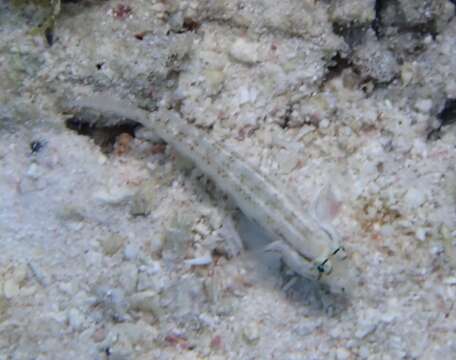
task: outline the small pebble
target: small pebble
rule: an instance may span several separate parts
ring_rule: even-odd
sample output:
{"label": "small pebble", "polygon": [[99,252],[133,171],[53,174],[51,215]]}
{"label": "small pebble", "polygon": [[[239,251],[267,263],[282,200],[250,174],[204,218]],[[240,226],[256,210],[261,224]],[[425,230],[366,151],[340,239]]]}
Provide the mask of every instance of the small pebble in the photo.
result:
{"label": "small pebble", "polygon": [[189,266],[206,266],[212,263],[212,257],[209,255],[201,257],[185,260],[185,264]]}
{"label": "small pebble", "polygon": [[106,329],[103,327],[98,327],[94,332],[92,336],[93,341],[96,343],[102,342],[106,337]]}
{"label": "small pebble", "polygon": [[338,348],[336,351],[336,359],[339,360],[346,360],[350,358],[350,353],[347,349],[343,348]]}
{"label": "small pebble", "polygon": [[20,290],[20,296],[23,297],[32,296],[36,293],[37,289],[37,287],[35,286],[30,286],[26,287],[22,287]]}
{"label": "small pebble", "polygon": [[131,261],[135,261],[138,257],[140,252],[140,250],[139,246],[135,244],[129,243],[124,249],[123,255],[125,260]]}
{"label": "small pebble", "polygon": [[202,222],[199,222],[193,226],[192,230],[201,235],[203,238],[208,236],[210,233],[210,229],[208,225],[206,223]]}
{"label": "small pebble", "polygon": [[370,309],[363,312],[360,316],[354,336],[359,339],[363,339],[372,333],[376,330],[380,322],[380,313],[374,309]]}
{"label": "small pebble", "polygon": [[167,278],[159,275],[157,274],[151,274],[147,272],[140,271],[139,275],[138,276],[137,291],[151,290],[158,291],[159,291],[165,287],[166,285]]}
{"label": "small pebble", "polygon": [[128,187],[113,186],[111,187],[107,187],[95,192],[93,196],[100,204],[104,205],[108,205],[115,206],[124,203],[130,199],[134,196],[134,192]]}
{"label": "small pebble", "polygon": [[71,308],[68,312],[68,323],[71,328],[75,331],[79,331],[82,329],[84,322],[84,317],[81,312],[77,309],[75,308]]}
{"label": "small pebble", "polygon": [[416,238],[420,241],[424,241],[426,239],[427,231],[425,228],[417,228],[415,232],[415,234]]}
{"label": "small pebble", "polygon": [[342,128],[342,132],[343,136],[348,137],[350,137],[351,136],[353,132],[351,128],[347,126],[346,126]]}
{"label": "small pebble", "polygon": [[149,215],[152,211],[156,204],[156,189],[154,184],[145,184],[142,188],[137,191],[133,197],[131,204],[130,211],[131,216],[145,216]]}
{"label": "small pebble", "polygon": [[62,282],[58,284],[58,289],[67,295],[71,295],[75,293],[77,291],[75,291],[72,283],[70,282]]}
{"label": "small pebble", "polygon": [[14,269],[12,276],[15,282],[20,286],[21,286],[25,285],[27,278],[27,265],[25,264],[18,264]]}
{"label": "small pebble", "polygon": [[117,251],[119,251],[124,244],[125,242],[125,238],[119,235],[115,234],[109,234],[109,235],[99,241],[105,255],[109,256],[113,256]]}
{"label": "small pebble", "polygon": [[249,41],[243,38],[238,38],[232,45],[229,52],[232,57],[236,60],[248,64],[255,64],[258,60],[258,44]]}
{"label": "small pebble", "polygon": [[127,154],[130,149],[130,143],[132,142],[133,138],[129,133],[121,133],[121,134],[117,136],[116,142],[114,146],[114,151],[116,155],[121,156]]}
{"label": "small pebble", "polygon": [[217,335],[212,338],[210,343],[210,347],[215,350],[219,350],[223,349],[223,344],[222,337],[219,335]]}
{"label": "small pebble", "polygon": [[127,263],[123,263],[119,269],[118,280],[121,288],[124,289],[125,293],[129,294],[135,292],[138,281],[138,269],[134,263],[129,262]]}
{"label": "small pebble", "polygon": [[160,314],[160,308],[158,295],[153,291],[144,291],[135,294],[131,296],[130,301],[130,307],[134,310],[142,311],[154,315]]}
{"label": "small pebble", "polygon": [[282,173],[287,174],[291,173],[298,165],[300,160],[300,155],[292,151],[281,150],[278,154],[277,160],[279,161],[279,166]]}
{"label": "small pebble", "polygon": [[448,277],[443,280],[444,284],[454,286],[452,285],[456,285],[456,277],[454,276],[450,277]]}
{"label": "small pebble", "polygon": [[319,128],[324,129],[328,128],[330,124],[329,120],[325,118],[323,119],[319,122]]}
{"label": "small pebble", "polygon": [[5,281],[3,287],[4,296],[8,299],[10,299],[17,296],[19,293],[19,286],[17,282],[10,278]]}
{"label": "small pebble", "polygon": [[419,99],[415,104],[415,108],[419,111],[426,114],[430,112],[431,110],[433,105],[432,100],[428,99]]}
{"label": "small pebble", "polygon": [[37,164],[33,163],[29,166],[29,167],[26,173],[27,176],[33,179],[38,179],[43,173],[43,171]]}
{"label": "small pebble", "polygon": [[244,328],[242,333],[243,337],[248,344],[252,345],[259,341],[260,334],[259,327],[257,323],[253,322],[249,324]]}
{"label": "small pebble", "polygon": [[127,318],[126,311],[128,307],[128,303],[125,298],[125,294],[123,289],[115,288],[108,288],[102,287],[97,290],[97,297],[98,303],[102,304],[106,316],[111,318],[115,321],[123,321]]}
{"label": "small pebble", "polygon": [[419,207],[426,201],[426,197],[424,193],[421,191],[415,188],[410,188],[407,192],[404,198],[404,200],[406,204],[409,208],[414,209],[418,208]]}
{"label": "small pebble", "polygon": [[359,326],[355,333],[355,337],[359,339],[363,339],[376,330],[377,326],[377,324],[371,323],[364,323]]}

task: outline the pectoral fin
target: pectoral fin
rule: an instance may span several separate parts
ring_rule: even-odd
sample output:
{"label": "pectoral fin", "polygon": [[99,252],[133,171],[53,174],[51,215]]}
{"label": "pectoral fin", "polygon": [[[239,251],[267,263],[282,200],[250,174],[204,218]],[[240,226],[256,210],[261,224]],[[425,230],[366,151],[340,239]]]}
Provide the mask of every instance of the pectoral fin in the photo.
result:
{"label": "pectoral fin", "polygon": [[315,280],[319,277],[314,264],[308,261],[303,257],[289,245],[283,241],[275,241],[268,245],[265,249],[265,251],[270,252],[276,252],[280,253],[282,259],[287,266],[292,270],[303,277]]}

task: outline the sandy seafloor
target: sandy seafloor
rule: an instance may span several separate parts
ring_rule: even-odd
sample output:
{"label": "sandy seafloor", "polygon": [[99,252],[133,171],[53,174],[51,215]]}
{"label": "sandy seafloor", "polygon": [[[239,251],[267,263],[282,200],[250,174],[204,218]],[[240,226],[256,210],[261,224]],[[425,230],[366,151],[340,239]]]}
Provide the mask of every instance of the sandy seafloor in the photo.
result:
{"label": "sandy seafloor", "polygon": [[[64,1],[53,32],[47,39],[29,34],[45,17],[43,9],[33,5],[17,8],[4,0],[0,4],[0,359],[454,359],[456,355],[456,162],[456,31],[454,0],[334,0],[94,1]],[[307,208],[313,207],[316,192],[330,188],[338,211],[333,221],[347,251],[347,294],[338,296],[302,279],[284,289],[289,276],[273,255],[264,256],[259,233],[241,221],[235,206],[200,171],[149,132],[124,118],[121,125],[115,116],[70,110],[64,105],[101,92],[153,111],[162,105],[177,110],[185,120],[217,138],[263,172],[276,179]]]}

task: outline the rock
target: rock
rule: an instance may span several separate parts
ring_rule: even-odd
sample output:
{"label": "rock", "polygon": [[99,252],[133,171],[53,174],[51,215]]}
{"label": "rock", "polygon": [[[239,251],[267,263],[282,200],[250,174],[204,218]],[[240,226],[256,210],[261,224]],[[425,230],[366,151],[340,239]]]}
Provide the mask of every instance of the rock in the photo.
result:
{"label": "rock", "polygon": [[400,73],[401,81],[403,85],[409,85],[407,84],[412,83],[416,80],[418,71],[416,68],[416,64],[414,63],[406,62],[401,66],[400,71]]}
{"label": "rock", "polygon": [[206,238],[211,232],[211,230],[207,223],[203,221],[199,221],[199,222],[195,224],[192,228],[193,231],[202,236],[200,237]]}
{"label": "rock", "polygon": [[415,188],[410,188],[406,193],[404,200],[409,209],[415,209],[421,206],[426,200],[426,194],[421,191]]}
{"label": "rock", "polygon": [[330,17],[331,21],[340,24],[350,25],[353,24],[357,25],[360,24],[366,24],[372,22],[375,18],[375,0],[366,0],[362,1],[356,0],[336,0],[331,3],[330,12]]}
{"label": "rock", "polygon": [[9,304],[7,299],[4,295],[0,294],[0,323],[2,322],[3,318],[3,317],[6,313],[9,307]]}
{"label": "rock", "polygon": [[129,360],[132,358],[127,353],[120,351],[116,350],[112,350],[114,351],[111,351],[109,356],[109,360]]}
{"label": "rock", "polygon": [[103,256],[99,251],[92,250],[88,250],[85,254],[85,256],[86,264],[90,266],[91,265],[96,266],[102,262]]}
{"label": "rock", "polygon": [[80,222],[84,221],[85,217],[82,211],[78,208],[70,204],[65,204],[60,211],[58,215],[61,219],[66,221],[73,222]]}
{"label": "rock", "polygon": [[77,290],[76,286],[78,286],[74,283],[70,282],[60,282],[58,285],[59,290],[66,294],[67,295],[71,295],[75,294]]}
{"label": "rock", "polygon": [[156,290],[155,288],[155,284],[154,277],[144,272],[140,272],[138,275],[138,280],[137,289],[138,291],[151,290]]}
{"label": "rock", "polygon": [[83,315],[79,310],[75,308],[71,308],[68,312],[68,318],[67,318],[69,326],[75,331],[79,331],[82,330],[84,323],[85,320]]}
{"label": "rock", "polygon": [[145,183],[135,194],[131,202],[130,213],[133,216],[145,216],[149,215],[154,208],[156,204],[156,195],[155,197],[156,188],[155,184],[151,183]]}
{"label": "rock", "polygon": [[179,318],[189,319],[187,318],[189,317],[193,318],[202,311],[201,310],[207,302],[207,298],[205,290],[203,286],[203,282],[204,281],[189,274],[188,273],[170,286],[162,290],[160,294],[160,298],[163,304],[166,304],[166,310]]}
{"label": "rock", "polygon": [[100,204],[105,205],[109,205],[114,206],[119,205],[126,202],[134,196],[133,190],[125,186],[118,186],[112,185],[114,186],[109,186],[105,188],[95,192],[93,196]]}
{"label": "rock", "polygon": [[33,296],[36,292],[37,291],[37,287],[35,286],[30,286],[26,287],[22,287],[20,290],[20,296],[23,297]]}
{"label": "rock", "polygon": [[245,326],[242,332],[242,335],[244,339],[249,345],[253,345],[259,341],[260,335],[259,326],[257,322],[252,322]]}
{"label": "rock", "polygon": [[289,174],[297,165],[301,156],[300,155],[290,151],[283,149],[282,149],[277,152],[276,159],[277,163],[278,162],[281,172],[285,174]]}
{"label": "rock", "polygon": [[319,128],[321,129],[325,129],[329,127],[330,126],[330,122],[327,118],[323,118],[319,123]]}
{"label": "rock", "polygon": [[321,326],[322,322],[323,321],[313,319],[310,321],[303,322],[293,330],[300,336],[307,336],[313,333],[317,328]]}
{"label": "rock", "polygon": [[369,30],[366,34],[366,40],[361,46],[357,47],[354,53],[353,60],[355,64],[360,70],[363,76],[365,77],[369,76],[381,82],[386,82],[391,81],[398,73],[399,75],[400,68],[394,54],[385,46],[377,40],[373,30]]}
{"label": "rock", "polygon": [[415,102],[415,109],[422,113],[426,114],[430,113],[431,110],[433,106],[433,103],[431,99],[420,99]]}
{"label": "rock", "polygon": [[105,340],[106,336],[106,329],[103,327],[99,327],[94,331],[92,335],[92,339],[95,343],[99,343]]}
{"label": "rock", "polygon": [[336,359],[339,360],[346,360],[350,358],[350,353],[347,349],[343,348],[338,348],[336,351]]}
{"label": "rock", "polygon": [[11,278],[7,278],[3,285],[3,290],[4,296],[8,299],[10,299],[17,296],[19,293],[19,284],[16,282]]}
{"label": "rock", "polygon": [[140,311],[152,314],[152,315],[156,316],[160,315],[163,311],[160,307],[159,300],[159,296],[153,291],[144,291],[133,294],[130,298],[130,308],[133,310]]}
{"label": "rock", "polygon": [[153,262],[147,266],[141,266],[139,269],[138,282],[137,289],[138,291],[151,290],[158,292],[162,290],[165,287],[168,280],[164,273],[161,271],[160,262]]}
{"label": "rock", "polygon": [[171,258],[179,258],[184,256],[186,252],[187,246],[192,238],[190,224],[181,223],[177,218],[165,231],[163,238],[163,256]]}
{"label": "rock", "polygon": [[138,321],[137,323],[127,323],[117,324],[114,330],[118,335],[120,337],[128,341],[131,345],[136,346],[143,346],[145,345],[150,348],[154,347],[153,341],[157,335],[157,331],[153,327],[142,321]]}
{"label": "rock", "polygon": [[443,281],[444,284],[453,286],[456,285],[456,276],[452,276],[445,278]]}
{"label": "rock", "polygon": [[210,254],[208,254],[208,255],[196,258],[188,259],[184,261],[185,264],[190,267],[197,266],[206,266],[211,264],[212,262],[212,258]]}
{"label": "rock", "polygon": [[125,238],[117,234],[109,234],[109,235],[99,241],[105,255],[110,256],[112,256],[118,251],[122,248],[126,240]]}
{"label": "rock", "polygon": [[224,77],[224,73],[222,70],[214,69],[207,69],[204,74],[205,76],[209,94],[216,94],[221,90],[223,83]]}
{"label": "rock", "polygon": [[375,310],[368,310],[360,314],[360,318],[357,324],[357,327],[354,336],[359,339],[363,339],[365,338],[376,330],[380,322],[378,314]]}
{"label": "rock", "polygon": [[101,304],[103,308],[105,316],[119,322],[127,320],[127,316],[126,312],[128,308],[128,302],[125,297],[124,289],[114,288],[108,288],[102,286],[96,290],[97,302]]}
{"label": "rock", "polygon": [[30,178],[35,180],[42,176],[44,172],[42,168],[35,163],[32,163],[27,170],[26,175]]}
{"label": "rock", "polygon": [[248,64],[255,64],[258,60],[258,44],[247,40],[243,38],[238,38],[232,45],[229,51],[231,57],[240,62]]}
{"label": "rock", "polygon": [[20,264],[16,266],[13,271],[12,277],[17,284],[21,287],[25,285],[25,284],[28,276],[27,271],[28,273],[26,264]]}
{"label": "rock", "polygon": [[156,255],[161,254],[162,248],[163,250],[163,245],[164,237],[162,233],[160,233],[160,230],[156,230],[153,228],[151,228],[150,234],[149,238],[145,240],[144,245],[144,250],[147,254],[152,255]]}
{"label": "rock", "polygon": [[427,234],[427,230],[425,228],[421,227],[420,227],[415,230],[415,234],[416,238],[420,241],[424,241],[426,238]]}
{"label": "rock", "polygon": [[397,9],[397,13],[403,16],[403,26],[413,27],[414,26],[426,26],[424,25],[432,22],[434,32],[440,32],[448,21],[452,14],[454,14],[454,5],[451,1],[439,0],[424,0],[420,1],[408,0],[398,0],[399,9]]}
{"label": "rock", "polygon": [[43,287],[47,287],[49,284],[48,277],[38,265],[32,261],[29,261],[27,264],[32,274],[34,279]]}
{"label": "rock", "polygon": [[138,257],[140,253],[140,248],[138,245],[131,243],[129,243],[124,249],[123,255],[125,260],[131,261],[135,261]]}
{"label": "rock", "polygon": [[122,264],[118,271],[118,279],[120,287],[124,290],[126,294],[133,293],[136,289],[137,284],[138,280],[138,269],[134,263],[129,262]]}

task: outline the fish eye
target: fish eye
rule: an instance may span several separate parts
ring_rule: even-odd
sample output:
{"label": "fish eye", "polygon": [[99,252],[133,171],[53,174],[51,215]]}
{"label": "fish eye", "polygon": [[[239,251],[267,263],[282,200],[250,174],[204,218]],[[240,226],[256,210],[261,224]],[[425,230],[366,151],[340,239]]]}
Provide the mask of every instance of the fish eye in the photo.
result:
{"label": "fish eye", "polygon": [[331,272],[332,268],[331,261],[330,263],[329,259],[325,259],[322,263],[318,264],[316,268],[317,268],[319,275],[325,274],[329,274]]}

